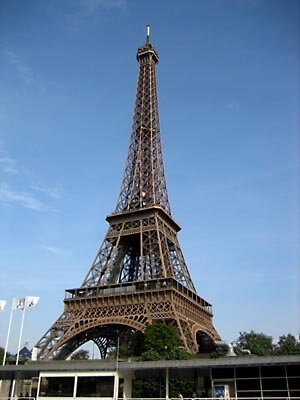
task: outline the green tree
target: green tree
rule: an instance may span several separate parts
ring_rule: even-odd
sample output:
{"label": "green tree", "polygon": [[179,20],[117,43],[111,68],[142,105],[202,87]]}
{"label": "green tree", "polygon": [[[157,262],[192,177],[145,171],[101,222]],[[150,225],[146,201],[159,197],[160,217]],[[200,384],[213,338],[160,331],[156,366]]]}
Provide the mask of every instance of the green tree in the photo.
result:
{"label": "green tree", "polygon": [[[133,379],[132,384],[132,394],[134,398],[161,398],[165,397],[165,378],[164,374],[160,374],[159,378],[154,376],[146,378],[147,377],[137,378]],[[178,398],[179,393],[184,397],[191,397],[193,392],[195,391],[195,383],[193,378],[185,377],[171,377],[169,381],[169,396],[174,398]]]}
{"label": "green tree", "polygon": [[179,347],[180,341],[176,328],[172,325],[168,325],[165,323],[154,323],[147,326],[144,335],[144,347],[145,351],[152,350],[156,351],[164,359],[170,352]]}
{"label": "green tree", "polygon": [[195,383],[193,379],[194,378],[184,377],[171,377],[169,383],[169,394],[171,398],[178,398],[180,393],[184,398],[188,397],[191,397],[193,392],[195,391]]}
{"label": "green tree", "polygon": [[0,349],[0,361],[1,365],[2,365],[4,354],[4,350],[1,346]]}
{"label": "green tree", "polygon": [[182,348],[178,347],[173,349],[166,355],[166,359],[169,360],[187,360],[190,356],[190,355],[185,348]]}
{"label": "green tree", "polygon": [[158,378],[154,376],[146,378],[147,377],[137,378],[133,379],[132,384],[132,398],[161,398],[165,397],[165,377],[162,373]]}
{"label": "green tree", "polygon": [[227,347],[222,345],[222,346],[215,347],[217,348],[209,354],[210,358],[214,358],[215,359],[220,357],[224,357],[227,353],[228,350]]}
{"label": "green tree", "polygon": [[257,333],[252,330],[249,333],[245,332],[240,332],[240,336],[237,340],[237,348],[244,349],[250,349],[251,353],[256,355],[261,356],[267,355],[273,353],[273,346],[272,342],[273,338],[262,333]]}
{"label": "green tree", "polygon": [[82,349],[83,350],[78,350],[78,351],[72,354],[70,359],[73,360],[88,360],[89,358],[89,351]]}
{"label": "green tree", "polygon": [[141,360],[144,361],[157,361],[161,359],[161,357],[159,353],[155,350],[148,350],[144,352],[143,352],[141,356]]}
{"label": "green tree", "polygon": [[[0,364],[1,366],[3,361],[4,355],[4,350],[5,352],[4,348],[0,347]],[[10,359],[14,356],[11,353],[7,352],[6,359],[7,363],[9,360]]]}
{"label": "green tree", "polygon": [[300,344],[293,335],[289,334],[281,336],[280,335],[278,343],[276,347],[276,354],[281,355],[296,355],[300,354]]}

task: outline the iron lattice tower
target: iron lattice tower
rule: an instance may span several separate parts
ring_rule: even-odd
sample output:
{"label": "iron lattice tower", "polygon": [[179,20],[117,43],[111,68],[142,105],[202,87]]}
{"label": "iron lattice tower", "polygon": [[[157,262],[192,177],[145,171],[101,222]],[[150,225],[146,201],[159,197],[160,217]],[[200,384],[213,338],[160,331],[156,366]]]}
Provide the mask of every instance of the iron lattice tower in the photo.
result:
{"label": "iron lattice tower", "polygon": [[212,316],[211,305],[197,294],[186,265],[177,237],[180,227],[172,218],[166,186],[161,145],[156,78],[156,65],[159,59],[157,52],[151,43],[148,25],[146,44],[138,49],[137,56],[139,71],[133,122],[126,165],[119,195],[114,213],[107,216],[108,230],[89,271],[80,288],[67,290],[62,314],[39,341],[36,345],[40,359],[59,358],[66,358],[77,348],[91,339],[97,344],[102,357],[106,357],[107,349],[115,344],[117,337],[124,338],[130,336],[135,330],[143,332],[148,324],[155,321],[163,321],[176,325],[183,346],[190,350],[195,351],[206,342],[220,338],[212,324]]}

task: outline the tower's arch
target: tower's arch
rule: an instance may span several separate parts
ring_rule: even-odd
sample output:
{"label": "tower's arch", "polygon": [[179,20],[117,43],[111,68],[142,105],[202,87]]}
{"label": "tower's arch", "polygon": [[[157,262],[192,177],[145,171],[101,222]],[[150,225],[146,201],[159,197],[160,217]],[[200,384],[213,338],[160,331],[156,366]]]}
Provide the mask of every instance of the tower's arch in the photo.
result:
{"label": "tower's arch", "polygon": [[110,349],[115,348],[118,344],[118,342],[123,344],[125,343],[129,344],[135,340],[139,332],[143,332],[144,328],[140,325],[133,323],[125,323],[121,321],[118,323],[107,320],[108,321],[102,321],[101,325],[95,323],[94,325],[86,329],[82,329],[79,331],[75,331],[67,336],[64,336],[64,339],[57,343],[48,354],[47,358],[60,359],[66,359],[81,346],[90,341],[93,341],[97,346],[100,352],[101,358],[106,358]]}

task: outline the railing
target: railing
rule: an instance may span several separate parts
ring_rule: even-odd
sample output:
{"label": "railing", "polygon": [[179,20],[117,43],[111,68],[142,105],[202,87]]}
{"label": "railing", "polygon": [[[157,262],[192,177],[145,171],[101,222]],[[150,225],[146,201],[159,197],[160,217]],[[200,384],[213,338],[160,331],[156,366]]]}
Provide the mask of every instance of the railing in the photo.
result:
{"label": "railing", "polygon": [[136,293],[141,291],[154,290],[160,290],[169,288],[173,288],[177,290],[181,293],[197,302],[200,306],[208,312],[212,314],[212,307],[210,303],[203,299],[193,291],[189,289],[178,281],[172,278],[159,278],[146,281],[124,282],[125,283],[114,284],[107,286],[83,287],[79,288],[66,290],[65,295],[65,300],[68,301],[68,300],[86,297],[101,296],[105,296],[117,294]]}
{"label": "railing", "polygon": [[[300,393],[299,391],[299,396],[295,397],[285,396],[287,397],[278,397],[274,396],[266,397],[267,396],[261,397],[210,397],[178,397],[180,398],[173,397],[167,398],[170,400],[222,400],[272,400],[299,400],[300,398]],[[166,400],[166,398],[157,398],[159,397],[151,398],[147,398],[143,397],[145,398],[126,398],[126,400]],[[123,400],[125,399],[121,398],[117,400]]]}
{"label": "railing", "polygon": [[17,396],[14,396],[10,397],[0,397],[0,400],[36,400],[36,398],[34,397],[29,397]]}
{"label": "railing", "polygon": [[[300,393],[299,391],[299,396],[295,397],[288,396],[284,397],[278,397],[274,396],[266,397],[268,396],[258,397],[234,397],[236,396],[230,397],[178,397],[170,397],[167,399],[172,400],[224,400],[275,400],[299,400],[300,398]],[[155,397],[151,398],[147,398],[143,397],[145,398],[126,398],[126,400],[166,400],[166,398],[161,398]],[[118,400],[123,400],[123,398],[119,398]]]}
{"label": "railing", "polygon": [[[260,397],[216,397],[185,397],[178,397],[180,398],[173,397],[169,397],[168,400],[299,400],[300,398],[300,393],[299,391],[299,396],[295,397],[285,396],[287,397],[278,397],[274,396],[266,397],[268,396]],[[143,397],[145,398],[126,398],[126,400],[166,400],[166,398],[157,398],[159,397],[151,398],[147,398]],[[123,398],[119,398],[118,400],[124,400]]]}
{"label": "railing", "polygon": [[[282,397],[277,397],[273,396],[269,397],[263,396],[265,397],[225,397],[227,398],[221,397],[207,397],[195,398],[189,397],[181,398],[169,398],[169,400],[225,400],[279,400],[300,400],[300,393],[298,397],[288,397],[290,396]],[[36,400],[39,398],[31,397],[14,396],[12,397],[0,397],[0,400]],[[142,397],[144,398],[126,398],[126,400],[166,400],[166,398],[160,398],[156,397],[150,398]],[[80,399],[80,397],[51,397],[51,399]],[[117,400],[124,400],[124,398],[118,398]],[[98,397],[100,399],[102,398]]]}

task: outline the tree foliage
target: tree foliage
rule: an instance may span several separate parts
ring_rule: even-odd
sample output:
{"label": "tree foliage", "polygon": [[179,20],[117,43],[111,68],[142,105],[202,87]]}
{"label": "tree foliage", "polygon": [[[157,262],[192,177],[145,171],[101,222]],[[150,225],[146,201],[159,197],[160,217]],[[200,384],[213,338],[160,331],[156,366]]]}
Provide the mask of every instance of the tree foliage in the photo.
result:
{"label": "tree foliage", "polygon": [[279,339],[278,343],[276,347],[276,354],[281,355],[296,355],[300,354],[300,342],[297,342],[296,338],[292,335],[291,334],[287,334],[287,335],[280,336]]}
{"label": "tree foliage", "polygon": [[171,377],[169,383],[169,394],[170,398],[178,398],[180,394],[185,398],[191,397],[193,393],[194,391],[195,393],[195,384],[193,378],[185,377]]}
{"label": "tree foliage", "polygon": [[[1,347],[0,348],[0,364],[1,366],[3,361],[4,355],[4,353],[5,349]],[[6,361],[10,361],[8,360],[14,357],[13,356],[11,353],[7,352],[6,357]]]}
{"label": "tree foliage", "polygon": [[158,377],[149,377],[137,378],[133,379],[132,384],[132,394],[133,398],[161,398],[165,397],[165,377],[162,375]]}
{"label": "tree foliage", "polygon": [[88,360],[89,358],[89,351],[87,350],[82,349],[80,350],[79,350],[71,355],[70,359],[73,360]]}
{"label": "tree foliage", "polygon": [[227,353],[228,350],[227,347],[222,345],[222,346],[215,347],[217,348],[209,354],[210,358],[214,358],[215,359],[220,357],[224,357]]}
{"label": "tree foliage", "polygon": [[144,347],[145,351],[152,350],[156,351],[161,357],[165,357],[172,351],[179,347],[180,341],[176,328],[172,325],[168,325],[165,323],[154,323],[149,325],[148,325],[145,331],[144,336]]}
{"label": "tree foliage", "polygon": [[[149,377],[137,378],[132,381],[133,385],[132,390],[133,390],[132,394],[134,398],[161,398],[165,397],[165,377],[163,373],[158,377]],[[170,377],[169,382],[169,394],[170,398],[178,398],[180,393],[184,397],[191,397],[193,392],[195,392],[195,384],[193,378],[185,377]]]}
{"label": "tree foliage", "polygon": [[4,350],[1,346],[0,349],[0,361],[1,365],[2,365],[4,354]]}
{"label": "tree foliage", "polygon": [[155,350],[147,350],[141,354],[141,360],[144,361],[157,361],[161,359],[161,357],[159,353]]}
{"label": "tree foliage", "polygon": [[117,341],[114,344],[109,350],[108,354],[108,358],[112,359],[116,359],[118,353],[119,358],[124,358],[136,357],[140,356],[143,351],[144,347],[144,336],[142,332],[136,331],[135,332],[131,331],[129,335],[124,335],[120,338],[119,343],[119,348]]}
{"label": "tree foliage", "polygon": [[257,333],[252,330],[249,333],[245,332],[240,332],[240,336],[237,340],[237,347],[243,349],[249,349],[251,353],[255,355],[262,356],[270,354],[273,352],[273,346],[272,342],[273,338],[262,333]]}
{"label": "tree foliage", "polygon": [[166,355],[166,359],[169,360],[185,360],[189,359],[190,355],[185,348],[178,347],[173,349]]}
{"label": "tree foliage", "polygon": [[[242,356],[248,353],[241,351],[244,349],[248,349],[252,355],[262,356],[269,355],[296,355],[300,354],[300,343],[293,335],[289,334],[280,336],[277,344],[272,343],[272,337],[267,335],[263,333],[257,333],[252,330],[249,332],[240,332],[239,338],[235,342],[236,344],[234,348],[236,355]],[[228,349],[224,346],[219,346],[213,351],[209,354],[211,358],[218,358],[226,355]]]}

